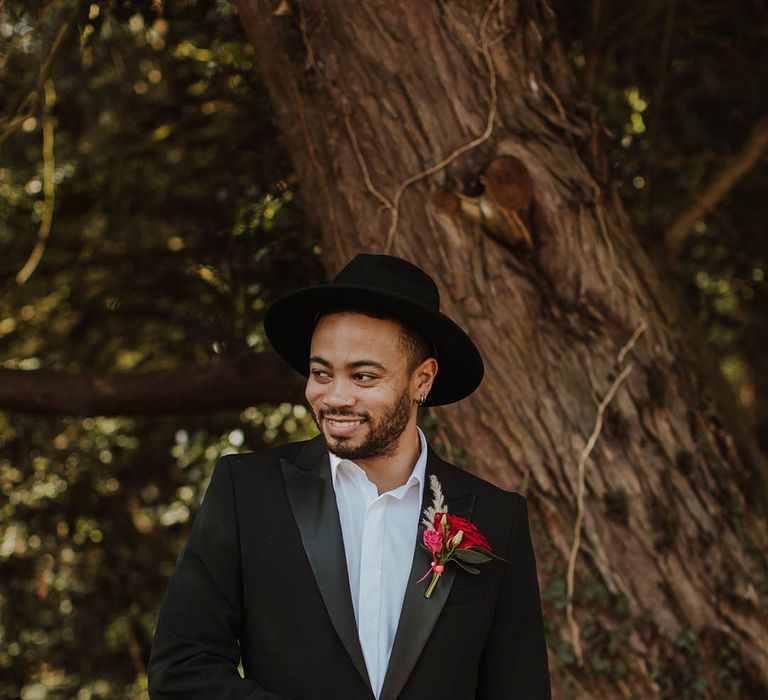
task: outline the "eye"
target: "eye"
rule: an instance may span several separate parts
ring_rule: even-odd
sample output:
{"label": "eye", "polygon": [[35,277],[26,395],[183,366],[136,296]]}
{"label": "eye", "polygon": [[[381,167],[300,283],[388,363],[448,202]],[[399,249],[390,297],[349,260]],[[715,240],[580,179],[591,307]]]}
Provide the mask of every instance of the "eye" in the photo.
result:
{"label": "eye", "polygon": [[354,380],[362,382],[369,382],[377,378],[375,375],[366,373],[356,373],[354,376]]}
{"label": "eye", "polygon": [[326,370],[318,369],[310,369],[310,373],[313,378],[318,380],[327,379],[329,378],[329,374]]}

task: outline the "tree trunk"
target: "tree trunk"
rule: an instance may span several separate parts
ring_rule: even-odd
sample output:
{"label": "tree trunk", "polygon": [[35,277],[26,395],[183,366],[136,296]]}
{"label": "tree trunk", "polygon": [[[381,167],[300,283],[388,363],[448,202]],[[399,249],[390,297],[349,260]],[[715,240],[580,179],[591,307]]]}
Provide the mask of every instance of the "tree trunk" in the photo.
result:
{"label": "tree trunk", "polygon": [[[296,168],[309,217],[321,232],[324,258],[331,273],[356,252],[391,252],[415,261],[436,277],[444,309],[469,332],[484,354],[487,374],[481,389],[469,399],[435,412],[440,440],[448,457],[499,486],[524,492],[530,502],[545,608],[556,697],[768,697],[767,537],[764,510],[746,498],[760,486],[754,475],[764,466],[744,435],[735,441],[729,412],[719,408],[720,382],[687,325],[685,313],[634,237],[622,206],[610,189],[589,108],[573,99],[569,67],[557,41],[554,19],[545,1],[475,3],[464,1],[286,3],[239,0],[239,9]],[[569,560],[575,561],[575,579],[569,580]]]}

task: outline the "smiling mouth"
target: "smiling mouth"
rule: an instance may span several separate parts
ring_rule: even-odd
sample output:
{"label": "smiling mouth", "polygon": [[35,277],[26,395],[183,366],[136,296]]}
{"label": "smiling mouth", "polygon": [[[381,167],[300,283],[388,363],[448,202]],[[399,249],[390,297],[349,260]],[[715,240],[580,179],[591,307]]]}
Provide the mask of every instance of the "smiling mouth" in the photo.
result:
{"label": "smiling mouth", "polygon": [[361,418],[354,419],[346,418],[340,418],[324,417],[326,422],[333,426],[340,427],[345,427],[362,424],[365,420]]}
{"label": "smiling mouth", "polygon": [[330,433],[342,436],[347,433],[350,433],[365,422],[365,418],[336,417],[325,416],[324,415],[323,420],[327,428]]}

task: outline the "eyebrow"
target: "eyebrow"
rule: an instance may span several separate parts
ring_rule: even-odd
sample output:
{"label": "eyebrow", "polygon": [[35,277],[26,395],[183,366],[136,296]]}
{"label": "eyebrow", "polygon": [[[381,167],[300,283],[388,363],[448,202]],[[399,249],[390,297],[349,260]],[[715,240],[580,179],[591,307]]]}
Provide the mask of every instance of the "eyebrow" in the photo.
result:
{"label": "eyebrow", "polygon": [[[360,359],[362,360],[357,360],[347,363],[346,367],[349,369],[353,369],[363,367],[375,367],[380,369],[385,372],[387,369],[383,364],[375,360],[369,359]],[[318,363],[327,367],[332,367],[332,363],[320,356],[315,355],[310,357],[310,362]]]}

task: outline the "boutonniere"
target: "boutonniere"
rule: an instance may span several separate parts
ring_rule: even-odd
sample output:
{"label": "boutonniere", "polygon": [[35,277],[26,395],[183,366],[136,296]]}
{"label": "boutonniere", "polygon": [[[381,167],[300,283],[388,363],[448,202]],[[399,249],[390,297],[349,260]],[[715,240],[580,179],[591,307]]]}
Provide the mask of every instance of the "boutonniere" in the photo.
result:
{"label": "boutonniere", "polygon": [[430,598],[435,587],[448,563],[453,562],[466,572],[477,575],[482,572],[474,565],[486,563],[494,559],[506,561],[494,554],[485,536],[467,519],[449,514],[443,494],[441,484],[435,475],[430,475],[430,484],[433,498],[431,505],[424,510],[422,523],[425,527],[422,546],[432,557],[433,561],[429,569],[419,581],[423,581],[432,572],[432,579],[425,593],[425,598]]}

